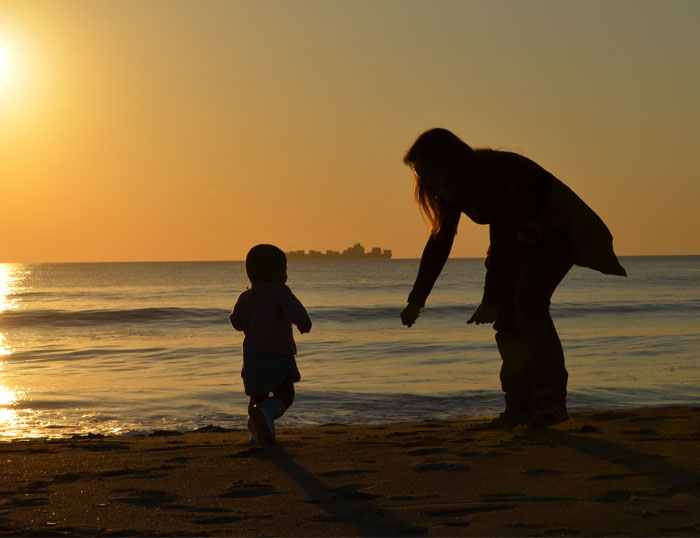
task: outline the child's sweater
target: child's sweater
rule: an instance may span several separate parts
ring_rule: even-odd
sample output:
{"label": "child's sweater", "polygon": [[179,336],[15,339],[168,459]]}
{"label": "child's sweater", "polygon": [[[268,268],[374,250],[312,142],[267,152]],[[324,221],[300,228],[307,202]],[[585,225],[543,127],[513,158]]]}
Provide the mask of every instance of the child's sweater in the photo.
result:
{"label": "child's sweater", "polygon": [[292,324],[299,325],[305,322],[310,317],[304,307],[285,284],[265,282],[259,282],[254,284],[240,295],[230,316],[230,321],[235,329],[244,332],[243,353],[255,353],[296,354],[296,346],[292,331]]}

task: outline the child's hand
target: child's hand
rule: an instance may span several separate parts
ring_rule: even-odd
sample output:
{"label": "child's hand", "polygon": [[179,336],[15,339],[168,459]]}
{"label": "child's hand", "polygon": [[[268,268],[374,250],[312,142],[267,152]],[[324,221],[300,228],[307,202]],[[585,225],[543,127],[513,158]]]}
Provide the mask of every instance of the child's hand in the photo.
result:
{"label": "child's hand", "polygon": [[310,332],[312,325],[311,319],[307,317],[306,321],[298,325],[299,332],[303,334]]}

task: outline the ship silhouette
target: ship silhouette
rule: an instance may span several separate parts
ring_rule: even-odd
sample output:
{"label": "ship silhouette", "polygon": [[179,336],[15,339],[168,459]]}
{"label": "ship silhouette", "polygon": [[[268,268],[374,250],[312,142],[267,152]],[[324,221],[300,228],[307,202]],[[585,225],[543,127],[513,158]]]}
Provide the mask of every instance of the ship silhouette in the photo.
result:
{"label": "ship silhouette", "polygon": [[325,252],[313,250],[306,251],[302,250],[298,250],[290,251],[286,253],[288,259],[320,259],[324,260],[329,259],[390,259],[392,255],[392,250],[383,250],[379,247],[373,247],[370,251],[366,252],[364,246],[358,242],[342,251],[326,250]]}

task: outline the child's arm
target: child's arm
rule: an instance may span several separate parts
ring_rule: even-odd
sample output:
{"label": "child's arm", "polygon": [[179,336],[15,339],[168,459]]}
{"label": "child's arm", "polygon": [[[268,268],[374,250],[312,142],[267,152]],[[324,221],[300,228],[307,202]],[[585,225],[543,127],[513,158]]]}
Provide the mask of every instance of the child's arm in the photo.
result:
{"label": "child's arm", "polygon": [[310,318],[307,317],[306,321],[302,323],[297,325],[299,330],[302,334],[310,332],[312,326],[312,322]]}
{"label": "child's arm", "polygon": [[229,317],[229,320],[234,329],[238,331],[244,331],[244,317],[242,311],[241,303],[241,299],[239,298],[234,307],[234,308]]}
{"label": "child's arm", "polygon": [[289,288],[285,286],[284,291],[280,297],[280,305],[284,314],[285,318],[296,325],[301,333],[307,333],[311,330],[312,322],[306,310],[300,301],[294,295]]}

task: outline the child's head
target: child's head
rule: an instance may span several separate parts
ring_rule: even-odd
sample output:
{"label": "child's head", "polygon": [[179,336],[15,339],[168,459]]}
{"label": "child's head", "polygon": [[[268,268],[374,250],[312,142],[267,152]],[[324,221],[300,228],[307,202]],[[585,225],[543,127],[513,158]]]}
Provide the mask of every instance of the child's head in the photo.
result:
{"label": "child's head", "polygon": [[248,253],[245,262],[246,273],[251,283],[258,282],[270,282],[285,283],[287,278],[286,272],[287,268],[287,261],[285,253],[277,247],[269,244],[260,244],[251,248]]}

